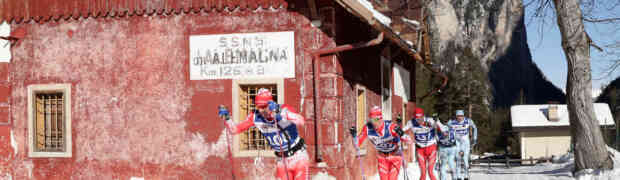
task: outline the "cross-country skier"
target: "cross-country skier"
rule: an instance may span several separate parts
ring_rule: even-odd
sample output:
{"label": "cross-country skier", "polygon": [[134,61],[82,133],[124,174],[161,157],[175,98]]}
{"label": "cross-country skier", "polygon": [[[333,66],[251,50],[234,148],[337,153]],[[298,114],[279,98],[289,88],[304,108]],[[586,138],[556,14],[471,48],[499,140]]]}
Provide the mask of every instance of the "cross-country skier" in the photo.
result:
{"label": "cross-country skier", "polygon": [[440,162],[440,180],[448,180],[448,169],[452,170],[451,171],[451,176],[453,180],[457,180],[456,174],[455,155],[456,149],[455,130],[446,126],[442,128],[441,133],[438,133],[438,138]]}
{"label": "cross-country skier", "polygon": [[245,120],[237,124],[230,120],[227,108],[220,108],[219,115],[225,117],[226,123],[233,133],[236,134],[246,131],[251,127],[256,127],[268,141],[269,144],[279,158],[277,164],[276,176],[281,180],[306,180],[308,175],[309,158],[304,141],[298,134],[297,125],[304,126],[304,117],[296,113],[289,106],[276,104],[273,100],[271,92],[268,89],[260,88],[255,98],[256,111],[250,113]]}
{"label": "cross-country skier", "polygon": [[[368,121],[359,134],[359,138],[357,143],[357,147],[361,146],[366,138],[373,144],[378,153],[377,158],[379,175],[381,180],[396,180],[398,176],[401,165],[402,153],[399,149],[399,143],[404,132],[402,130],[398,125],[390,120],[382,120],[382,114],[381,110],[378,106],[374,106],[369,113],[370,121]],[[349,131],[354,138],[356,135],[356,128],[352,127]]]}
{"label": "cross-country skier", "polygon": [[[457,155],[458,160],[464,163],[464,168],[457,168],[457,178],[462,179],[468,179],[469,175],[469,159],[471,147],[470,146],[474,146],[477,142],[477,129],[474,121],[468,118],[465,118],[463,110],[456,110],[456,120],[451,120],[447,123],[449,127],[455,130],[456,144],[457,148],[456,150],[456,154],[460,154],[462,151],[463,156]],[[472,140],[470,144],[470,133]]]}
{"label": "cross-country skier", "polygon": [[435,166],[437,154],[437,148],[436,129],[440,128],[437,122],[431,118],[424,117],[424,111],[420,108],[415,108],[415,115],[414,119],[410,120],[407,125],[404,129],[407,131],[411,130],[413,134],[413,138],[412,138],[416,145],[416,151],[418,163],[420,168],[421,172],[420,180],[426,180],[427,171],[431,180],[436,180],[436,178],[433,171]]}

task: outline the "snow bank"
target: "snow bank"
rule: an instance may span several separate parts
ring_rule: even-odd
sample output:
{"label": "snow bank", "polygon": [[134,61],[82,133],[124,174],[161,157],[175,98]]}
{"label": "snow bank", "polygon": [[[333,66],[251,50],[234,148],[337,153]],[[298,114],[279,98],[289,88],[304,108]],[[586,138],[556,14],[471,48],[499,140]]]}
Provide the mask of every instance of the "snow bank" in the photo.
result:
{"label": "snow bank", "polygon": [[573,175],[572,171],[574,170],[574,155],[570,153],[557,157],[553,157],[553,163],[540,163],[533,166],[517,166],[509,168],[503,167],[493,167],[489,168],[484,166],[478,166],[474,167],[470,170],[471,178],[469,179],[484,180],[523,180],[527,179],[546,180],[571,180],[575,179],[580,180],[620,180],[620,152],[608,147],[608,149],[612,154],[614,162],[614,170],[585,170],[578,172]]}
{"label": "snow bank", "polygon": [[611,170],[594,170],[590,169],[582,170],[578,172],[575,173],[575,179],[580,180],[615,180],[620,179],[620,152],[619,152],[614,149],[610,147],[606,147],[612,156],[614,163],[614,168]]}
{"label": "snow bank", "polygon": [[572,153],[568,153],[558,157],[554,157],[552,160],[553,163],[560,164],[571,162],[575,161],[574,160],[574,154]]}
{"label": "snow bank", "polygon": [[[494,167],[488,168],[485,164],[481,166],[472,166],[470,170],[470,179],[481,180],[530,180],[528,179],[542,180],[620,180],[620,152],[608,147],[614,161],[614,170],[585,170],[578,172],[573,176],[574,164],[574,157],[571,152],[553,159],[553,163],[541,163],[531,166],[514,166],[510,168],[502,167]],[[407,164],[406,172],[409,179],[412,180],[418,180],[420,175],[420,171],[417,163],[413,162]],[[378,174],[373,175],[367,179],[371,180],[379,180]],[[404,173],[406,171],[401,170],[398,179],[403,179]],[[490,156],[493,154],[485,154],[476,157]],[[439,175],[437,168],[435,171],[435,175]]]}

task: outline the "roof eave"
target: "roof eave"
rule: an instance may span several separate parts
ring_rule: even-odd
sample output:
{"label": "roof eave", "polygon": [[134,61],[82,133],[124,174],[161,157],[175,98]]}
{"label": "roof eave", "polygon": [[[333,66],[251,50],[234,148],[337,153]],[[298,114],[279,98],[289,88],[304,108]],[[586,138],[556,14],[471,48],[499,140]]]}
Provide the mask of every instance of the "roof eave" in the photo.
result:
{"label": "roof eave", "polygon": [[348,11],[353,14],[357,16],[366,22],[370,25],[375,29],[381,32],[384,32],[387,38],[392,42],[397,45],[411,56],[415,58],[421,58],[417,54],[418,52],[413,45],[408,44],[405,40],[393,31],[389,25],[384,24],[374,17],[372,12],[365,7],[363,5],[359,4],[357,0],[334,0],[337,2]]}

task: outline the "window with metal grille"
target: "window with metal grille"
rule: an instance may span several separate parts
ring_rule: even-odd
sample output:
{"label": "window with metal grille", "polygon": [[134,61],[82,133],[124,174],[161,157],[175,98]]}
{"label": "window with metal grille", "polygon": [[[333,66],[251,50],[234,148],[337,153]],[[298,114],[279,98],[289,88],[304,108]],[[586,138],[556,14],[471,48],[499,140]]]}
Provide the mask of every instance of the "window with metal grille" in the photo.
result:
{"label": "window with metal grille", "polygon": [[[273,100],[277,102],[278,95],[277,90],[277,84],[260,84],[258,85],[240,85],[239,98],[240,120],[245,120],[248,115],[256,109],[254,101],[256,94],[260,88],[266,88],[271,90],[273,96]],[[240,137],[239,150],[271,150],[269,145],[266,139],[262,135],[258,129],[253,127],[239,135]]]}
{"label": "window with metal grille", "polygon": [[364,126],[365,126],[367,118],[368,117],[366,113],[366,98],[365,89],[361,89],[361,88],[357,90],[357,123],[356,121],[357,127],[357,129],[358,135]]}
{"label": "window with metal grille", "polygon": [[29,157],[71,157],[71,117],[70,84],[52,84],[50,85],[32,85],[28,87],[28,113],[29,125],[28,129],[29,133]]}
{"label": "window with metal grille", "polygon": [[[357,130],[357,134],[359,135],[366,124],[366,121],[368,117],[368,115],[366,112],[367,105],[366,104],[366,92],[364,88],[358,88],[357,91],[357,104],[356,108],[357,114],[356,122]],[[365,146],[363,146],[359,148],[365,151]],[[366,142],[364,145],[367,144]]]}
{"label": "window with metal grille", "polygon": [[35,140],[36,146],[36,151],[51,152],[61,152],[65,150],[64,141],[64,118],[63,93],[54,92],[50,93],[37,93],[35,99],[35,125],[36,133]]}

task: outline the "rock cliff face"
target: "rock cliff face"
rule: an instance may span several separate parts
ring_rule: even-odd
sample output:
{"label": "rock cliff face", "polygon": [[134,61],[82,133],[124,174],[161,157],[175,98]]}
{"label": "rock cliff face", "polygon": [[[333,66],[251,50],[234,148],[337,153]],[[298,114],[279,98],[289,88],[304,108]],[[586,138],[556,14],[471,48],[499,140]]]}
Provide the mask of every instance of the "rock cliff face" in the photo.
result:
{"label": "rock cliff face", "polygon": [[[522,0],[434,0],[429,3],[426,12],[429,16],[427,20],[431,42],[431,58],[444,72],[451,73],[463,62],[474,61],[479,63],[486,79],[487,88],[479,91],[488,92],[488,97],[492,97],[492,101],[488,103],[494,107],[508,107],[516,103],[533,104],[547,103],[551,101],[565,103],[565,96],[563,92],[547,80],[532,60],[527,41],[527,37],[524,22],[524,9]],[[457,72],[466,74],[476,72]]]}

